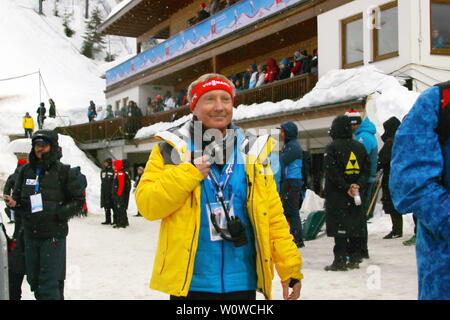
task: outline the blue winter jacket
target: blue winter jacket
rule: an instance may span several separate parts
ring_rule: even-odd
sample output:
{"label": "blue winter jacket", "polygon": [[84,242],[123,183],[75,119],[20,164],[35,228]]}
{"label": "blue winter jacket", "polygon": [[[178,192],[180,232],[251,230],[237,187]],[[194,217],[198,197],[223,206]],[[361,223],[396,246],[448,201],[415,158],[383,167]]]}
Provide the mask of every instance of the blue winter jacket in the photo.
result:
{"label": "blue winter jacket", "polygon": [[440,102],[439,87],[432,87],[420,95],[418,99],[398,130],[395,138],[392,154],[390,182],[390,189],[393,201],[398,211],[404,214],[412,212],[418,219],[416,247],[418,274],[419,299],[450,299],[450,138],[440,144],[439,138],[435,131],[438,125]]}
{"label": "blue winter jacket", "polygon": [[374,183],[376,180],[377,169],[378,153],[378,145],[377,141],[375,137],[376,132],[376,128],[374,124],[370,121],[367,116],[362,122],[359,128],[355,132],[355,140],[361,143],[365,146],[366,150],[369,155],[371,164],[370,175],[368,183]]}
{"label": "blue winter jacket", "polygon": [[[302,177],[303,155],[303,150],[298,142],[297,143],[298,130],[297,126],[292,122],[285,122],[280,126],[285,130],[286,136],[285,140],[285,144],[280,155],[280,162],[282,177],[281,176],[282,183],[288,180],[298,180],[294,182],[301,187]],[[291,185],[294,181],[290,181]]]}
{"label": "blue winter jacket", "polygon": [[[189,290],[194,291],[220,293],[240,291],[257,290],[256,259],[255,239],[246,206],[247,186],[244,160],[242,154],[238,151],[237,157],[241,157],[233,167],[231,178],[224,191],[226,201],[232,200],[234,215],[240,218],[244,226],[248,243],[240,247],[235,247],[232,242],[224,240],[212,241],[210,231],[210,219],[207,208],[208,204],[216,202],[215,194],[215,188],[212,181],[208,178],[202,181],[200,229],[198,247],[195,258],[193,276]],[[220,173],[218,166],[212,164],[211,169],[220,181],[220,176],[225,174],[229,164],[225,165]],[[238,138],[237,145],[241,145],[244,137],[237,129]],[[236,148],[230,157],[234,159]]]}

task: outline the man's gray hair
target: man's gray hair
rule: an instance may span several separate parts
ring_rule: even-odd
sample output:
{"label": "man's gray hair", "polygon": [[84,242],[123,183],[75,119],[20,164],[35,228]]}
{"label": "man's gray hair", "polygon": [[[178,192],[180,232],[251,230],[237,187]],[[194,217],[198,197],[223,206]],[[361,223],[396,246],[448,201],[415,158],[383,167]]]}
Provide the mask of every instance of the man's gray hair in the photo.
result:
{"label": "man's gray hair", "polygon": [[218,78],[222,79],[226,81],[231,84],[233,95],[234,97],[236,93],[236,90],[234,84],[231,80],[224,76],[220,74],[212,73],[208,73],[210,74],[205,74],[201,76],[196,80],[191,83],[188,88],[187,97],[187,98],[190,103],[191,92],[194,87],[201,82],[205,82],[212,78]]}

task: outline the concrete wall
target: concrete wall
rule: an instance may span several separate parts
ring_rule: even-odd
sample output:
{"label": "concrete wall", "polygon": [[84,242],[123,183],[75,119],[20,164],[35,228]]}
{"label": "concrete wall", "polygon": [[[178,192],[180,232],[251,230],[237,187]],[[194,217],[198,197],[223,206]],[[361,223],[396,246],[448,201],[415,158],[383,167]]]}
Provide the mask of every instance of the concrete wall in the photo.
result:
{"label": "concrete wall", "polygon": [[319,77],[334,69],[342,69],[341,62],[341,25],[339,21],[363,12],[364,29],[363,33],[364,41],[364,65],[372,64],[386,73],[404,77],[412,76],[418,79],[415,83],[415,89],[421,91],[427,88],[422,82],[432,85],[438,82],[448,80],[450,76],[450,71],[434,69],[436,68],[449,69],[450,63],[450,56],[430,54],[430,0],[398,0],[399,56],[380,61],[373,62],[372,51],[372,30],[368,27],[370,7],[379,6],[391,2],[390,0],[356,0],[318,16],[318,39],[319,61]]}

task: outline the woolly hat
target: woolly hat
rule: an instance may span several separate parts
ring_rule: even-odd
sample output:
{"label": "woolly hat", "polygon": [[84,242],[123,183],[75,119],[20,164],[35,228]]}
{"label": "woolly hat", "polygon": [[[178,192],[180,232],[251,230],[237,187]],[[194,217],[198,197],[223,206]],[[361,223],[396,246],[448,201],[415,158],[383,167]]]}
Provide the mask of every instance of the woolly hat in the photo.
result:
{"label": "woolly hat", "polygon": [[357,125],[361,124],[362,120],[361,114],[356,110],[352,109],[350,110],[348,110],[345,114],[345,116],[348,116],[351,120],[351,125]]}
{"label": "woolly hat", "polygon": [[23,158],[19,159],[18,160],[17,165],[22,165],[27,164],[27,160]]}
{"label": "woolly hat", "polygon": [[204,8],[206,7],[206,3],[205,2],[201,2],[200,5],[203,9]]}

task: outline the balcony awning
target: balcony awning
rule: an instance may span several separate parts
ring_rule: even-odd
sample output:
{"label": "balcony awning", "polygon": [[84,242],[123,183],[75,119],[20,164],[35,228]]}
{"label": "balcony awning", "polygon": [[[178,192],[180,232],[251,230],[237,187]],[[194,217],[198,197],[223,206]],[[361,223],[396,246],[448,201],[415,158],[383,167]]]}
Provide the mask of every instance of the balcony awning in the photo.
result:
{"label": "balcony awning", "polygon": [[99,31],[104,34],[131,37],[137,37],[143,34],[167,19],[177,11],[183,8],[187,5],[193,2],[193,0],[124,0],[112,10],[110,14],[100,26]]}

